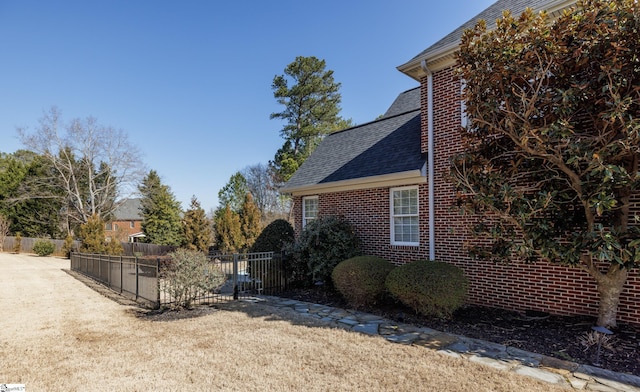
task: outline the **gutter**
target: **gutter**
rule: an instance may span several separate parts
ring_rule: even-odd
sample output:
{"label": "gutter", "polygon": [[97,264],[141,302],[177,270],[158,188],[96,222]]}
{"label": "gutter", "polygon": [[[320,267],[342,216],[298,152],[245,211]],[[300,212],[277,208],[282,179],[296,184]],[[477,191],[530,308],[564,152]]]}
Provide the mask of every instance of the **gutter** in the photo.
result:
{"label": "gutter", "polygon": [[416,184],[425,183],[426,179],[422,170],[418,169],[408,171],[346,180],[323,183],[317,183],[306,185],[279,188],[280,194],[289,194],[293,196],[302,196],[312,194],[319,194],[384,187],[401,186],[409,184]]}
{"label": "gutter", "polygon": [[427,159],[428,193],[428,213],[429,253],[429,260],[435,261],[435,211],[434,205],[435,201],[434,178],[434,143],[433,138],[434,134],[433,115],[433,74],[427,65],[426,59],[421,60],[421,67],[427,76],[427,104],[428,132]]}

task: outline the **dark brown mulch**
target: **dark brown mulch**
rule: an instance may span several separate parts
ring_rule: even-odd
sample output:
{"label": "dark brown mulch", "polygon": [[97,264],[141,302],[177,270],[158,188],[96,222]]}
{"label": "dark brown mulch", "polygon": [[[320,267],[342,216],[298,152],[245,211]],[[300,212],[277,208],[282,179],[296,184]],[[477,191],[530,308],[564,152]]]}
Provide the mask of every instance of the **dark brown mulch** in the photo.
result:
{"label": "dark brown mulch", "polygon": [[[359,310],[400,322],[427,327],[441,331],[489,341],[577,363],[593,365],[596,360],[596,346],[587,347],[582,341],[595,323],[595,318],[582,316],[569,317],[530,312],[521,313],[498,309],[471,305],[458,310],[449,321],[418,315],[412,310],[390,299],[374,307]],[[613,351],[602,348],[599,362],[599,366],[605,369],[640,376],[640,328],[622,324],[614,331]],[[339,294],[322,287],[308,289],[292,289],[279,296],[314,303],[323,304],[346,309],[349,307]]]}

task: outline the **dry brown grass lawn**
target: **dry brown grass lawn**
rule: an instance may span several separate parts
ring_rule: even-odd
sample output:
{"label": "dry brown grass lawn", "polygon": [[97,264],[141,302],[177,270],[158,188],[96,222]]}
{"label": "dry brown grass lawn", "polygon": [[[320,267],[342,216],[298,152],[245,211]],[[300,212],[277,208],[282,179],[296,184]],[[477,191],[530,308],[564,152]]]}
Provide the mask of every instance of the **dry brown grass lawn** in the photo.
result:
{"label": "dry brown grass lawn", "polygon": [[555,391],[559,388],[530,379],[439,354],[423,348],[390,343],[382,339],[329,328],[287,312],[283,313],[262,305],[239,303],[192,312],[193,318],[171,319],[165,315],[154,317],[139,317],[135,308],[117,303],[104,297],[62,270],[69,267],[68,260],[21,255],[0,254],[0,306],[2,317],[0,332],[0,383],[22,383],[28,391],[295,391]]}

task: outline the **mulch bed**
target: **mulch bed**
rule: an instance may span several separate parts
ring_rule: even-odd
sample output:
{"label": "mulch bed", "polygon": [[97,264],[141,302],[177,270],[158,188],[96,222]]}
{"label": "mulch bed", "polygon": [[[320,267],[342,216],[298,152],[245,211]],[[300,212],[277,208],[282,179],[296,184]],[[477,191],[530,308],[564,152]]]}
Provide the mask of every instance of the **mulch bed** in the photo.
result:
{"label": "mulch bed", "polygon": [[[489,341],[577,363],[593,365],[596,360],[596,346],[587,346],[582,342],[595,324],[595,318],[583,316],[568,317],[564,316],[556,316],[535,312],[522,313],[492,308],[471,305],[458,310],[450,320],[444,320],[418,315],[412,310],[388,298],[376,307],[357,309],[362,311],[378,315],[388,319],[423,327],[427,327],[441,331]],[[622,324],[614,331],[612,347],[615,351],[602,348],[598,365],[605,369],[640,376],[640,328]],[[293,289],[278,295],[283,297],[342,308],[350,308],[339,294],[322,287],[316,287],[309,289]]]}

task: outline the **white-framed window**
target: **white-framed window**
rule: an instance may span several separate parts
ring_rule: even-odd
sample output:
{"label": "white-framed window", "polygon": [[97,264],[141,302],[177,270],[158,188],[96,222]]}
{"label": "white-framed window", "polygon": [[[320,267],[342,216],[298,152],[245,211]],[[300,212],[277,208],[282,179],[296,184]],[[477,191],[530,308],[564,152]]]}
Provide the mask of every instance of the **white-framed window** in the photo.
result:
{"label": "white-framed window", "polygon": [[391,244],[398,245],[419,246],[419,233],[420,235],[419,224],[418,191],[418,186],[410,186],[390,189],[390,204],[391,226]]}
{"label": "white-framed window", "polygon": [[135,223],[134,221],[130,221],[130,228],[135,228]]}
{"label": "white-framed window", "polygon": [[113,226],[112,223],[108,222],[106,223],[105,224],[105,231],[111,231],[113,230]]}
{"label": "white-framed window", "polygon": [[302,227],[304,228],[310,222],[318,218],[318,196],[308,196],[302,198]]}

